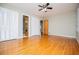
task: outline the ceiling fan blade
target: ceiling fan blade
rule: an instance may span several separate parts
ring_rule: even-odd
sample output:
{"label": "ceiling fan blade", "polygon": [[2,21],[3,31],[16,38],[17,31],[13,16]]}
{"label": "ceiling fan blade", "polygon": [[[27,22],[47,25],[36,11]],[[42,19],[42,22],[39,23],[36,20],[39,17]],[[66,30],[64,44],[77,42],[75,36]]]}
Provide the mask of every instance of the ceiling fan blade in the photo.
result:
{"label": "ceiling fan blade", "polygon": [[40,12],[42,9],[39,9]]}
{"label": "ceiling fan blade", "polygon": [[47,9],[54,9],[51,7],[47,7]]}
{"label": "ceiling fan blade", "polygon": [[43,7],[44,6],[38,5],[39,7]]}
{"label": "ceiling fan blade", "polygon": [[46,3],[44,6],[45,9],[49,4],[50,3]]}
{"label": "ceiling fan blade", "polygon": [[50,4],[48,3],[45,5],[48,6]]}

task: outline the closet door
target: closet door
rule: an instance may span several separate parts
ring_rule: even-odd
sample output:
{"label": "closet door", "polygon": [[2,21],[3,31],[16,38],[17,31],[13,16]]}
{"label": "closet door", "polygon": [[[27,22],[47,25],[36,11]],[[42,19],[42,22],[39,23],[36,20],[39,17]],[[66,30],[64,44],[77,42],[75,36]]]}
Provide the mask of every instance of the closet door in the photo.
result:
{"label": "closet door", "polygon": [[77,38],[79,42],[79,7],[77,10],[77,33],[76,31],[77,34]]}
{"label": "closet door", "polygon": [[18,37],[18,13],[13,11],[10,11],[10,17],[9,22],[10,26],[9,24],[9,28],[10,36],[9,34],[10,38],[11,39],[17,39]]}
{"label": "closet door", "polygon": [[4,24],[5,36],[5,40],[9,40],[10,38],[9,39],[10,35],[9,37],[10,33],[9,31],[10,31],[9,27],[10,23],[9,25],[10,21],[9,23],[10,17],[10,15],[9,10],[5,9],[5,15],[4,20]]}
{"label": "closet door", "polygon": [[6,11],[2,8],[0,8],[0,41],[2,41],[6,39],[5,36],[5,21]]}
{"label": "closet door", "polygon": [[3,8],[0,8],[0,41],[9,40],[13,39],[17,39],[18,37],[18,13],[15,11]]}

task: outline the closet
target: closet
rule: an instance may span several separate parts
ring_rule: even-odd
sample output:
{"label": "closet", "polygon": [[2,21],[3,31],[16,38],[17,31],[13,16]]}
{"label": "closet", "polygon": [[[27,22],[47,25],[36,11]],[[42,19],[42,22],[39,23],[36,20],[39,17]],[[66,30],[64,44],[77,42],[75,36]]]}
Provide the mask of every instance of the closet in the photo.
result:
{"label": "closet", "polygon": [[18,14],[19,16],[18,12],[4,8],[0,7],[0,41],[9,40],[18,38]]}

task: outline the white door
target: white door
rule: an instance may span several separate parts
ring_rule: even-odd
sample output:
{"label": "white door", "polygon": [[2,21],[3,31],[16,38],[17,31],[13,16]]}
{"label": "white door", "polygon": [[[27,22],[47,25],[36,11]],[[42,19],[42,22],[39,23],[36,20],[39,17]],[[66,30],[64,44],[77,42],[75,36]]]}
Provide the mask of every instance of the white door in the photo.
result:
{"label": "white door", "polygon": [[18,12],[11,10],[3,8],[0,8],[0,41],[7,40],[14,39],[18,38]]}

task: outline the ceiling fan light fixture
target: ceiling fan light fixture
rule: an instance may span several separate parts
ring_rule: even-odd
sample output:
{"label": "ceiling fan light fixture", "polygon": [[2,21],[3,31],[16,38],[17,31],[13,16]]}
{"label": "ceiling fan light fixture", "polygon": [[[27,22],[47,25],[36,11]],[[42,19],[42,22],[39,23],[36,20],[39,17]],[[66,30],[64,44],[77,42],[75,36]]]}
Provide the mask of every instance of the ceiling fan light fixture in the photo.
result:
{"label": "ceiling fan light fixture", "polygon": [[44,12],[48,10],[45,8],[42,10],[40,11],[44,11]]}
{"label": "ceiling fan light fixture", "polygon": [[42,8],[38,10],[41,11],[47,12],[47,8],[48,9],[52,10],[54,8],[47,6],[51,4],[50,3],[47,3],[43,5],[37,5]]}

